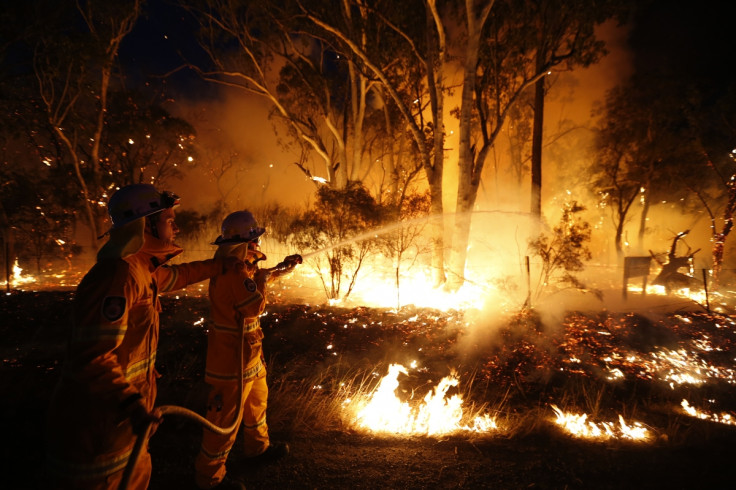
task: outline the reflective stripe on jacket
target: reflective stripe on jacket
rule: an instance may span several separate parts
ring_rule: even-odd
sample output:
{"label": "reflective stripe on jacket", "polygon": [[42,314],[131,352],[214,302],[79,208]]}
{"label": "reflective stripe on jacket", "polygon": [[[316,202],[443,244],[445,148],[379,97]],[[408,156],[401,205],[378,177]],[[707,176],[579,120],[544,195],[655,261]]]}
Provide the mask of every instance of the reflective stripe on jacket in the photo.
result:
{"label": "reflective stripe on jacket", "polygon": [[209,260],[177,265],[162,265],[182,251],[174,246],[156,251],[145,245],[138,253],[124,258],[100,259],[89,271],[78,286],[75,297],[73,324],[61,378],[52,397],[48,412],[47,443],[49,466],[52,471],[67,478],[78,479],[103,478],[124,468],[135,440],[124,408],[133,400],[140,396],[149,411],[153,408],[156,396],[156,352],[159,335],[159,292],[178,289],[214,276],[221,271],[221,261]]}
{"label": "reflective stripe on jacket", "polygon": [[242,353],[243,357],[243,379],[247,380],[256,376],[262,370],[262,343],[263,333],[260,326],[259,317],[265,308],[266,302],[263,292],[256,287],[256,283],[247,277],[244,271],[231,270],[212,279],[209,286],[209,295],[211,307],[211,319],[212,325],[208,333],[208,346],[205,377],[206,382],[212,384],[236,381],[241,372],[238,362],[241,347],[240,338],[242,329],[243,333]]}

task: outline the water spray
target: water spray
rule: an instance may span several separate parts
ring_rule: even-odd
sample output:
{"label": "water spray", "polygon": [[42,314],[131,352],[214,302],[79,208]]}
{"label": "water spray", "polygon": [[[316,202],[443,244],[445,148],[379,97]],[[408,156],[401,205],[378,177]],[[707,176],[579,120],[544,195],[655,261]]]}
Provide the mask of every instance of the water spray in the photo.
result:
{"label": "water spray", "polygon": [[492,210],[479,210],[462,213],[446,213],[439,215],[434,215],[419,217],[404,221],[399,221],[377,228],[369,230],[348,239],[343,240],[335,244],[301,255],[302,259],[306,259],[322,253],[354,243],[360,242],[370,238],[374,238],[404,227],[418,224],[425,225],[432,221],[443,219],[447,216],[461,217],[476,214],[497,214],[523,216],[528,218],[533,217],[532,213],[516,211]]}

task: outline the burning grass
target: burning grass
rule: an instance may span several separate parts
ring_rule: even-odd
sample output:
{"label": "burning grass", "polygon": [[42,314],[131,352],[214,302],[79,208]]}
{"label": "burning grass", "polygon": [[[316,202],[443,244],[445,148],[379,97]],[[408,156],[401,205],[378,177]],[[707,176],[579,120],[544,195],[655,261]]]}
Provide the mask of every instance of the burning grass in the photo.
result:
{"label": "burning grass", "polygon": [[[462,312],[405,307],[398,311],[378,308],[344,308],[283,303],[270,305],[262,321],[266,337],[264,346],[269,366],[269,426],[274,434],[296,439],[328,434],[384,440],[386,446],[406,444],[406,440],[471,441],[475,444],[513,444],[538,438],[610,446],[660,448],[698,446],[735,433],[733,428],[736,405],[734,382],[736,326],[729,315],[679,311],[651,316],[633,313],[569,312],[555,325],[545,325],[536,313],[527,310],[498,321],[487,335]],[[6,294],[3,303],[3,391],[15,392],[18,408],[31,397],[42,408],[59,373],[71,292]],[[207,302],[205,298],[180,295],[165,297],[157,367],[163,376],[159,382],[159,404],[181,405],[202,411],[206,392],[202,378],[206,348]],[[200,428],[166,430],[166,422],[152,452],[169,438],[181,457],[194,457]],[[25,386],[35,386],[33,395],[23,392]]]}
{"label": "burning grass", "polygon": [[[656,320],[629,314],[602,313],[593,315],[574,313],[567,316],[561,329],[549,332],[529,312],[514,318],[498,332],[502,341],[468,347],[460,341],[468,327],[458,312],[438,316],[433,310],[414,311],[403,314],[363,309],[326,311],[308,308],[299,315],[300,321],[313,315],[322,326],[317,332],[325,339],[324,354],[316,361],[318,378],[303,382],[294,392],[280,391],[277,398],[290,398],[282,405],[293,407],[332,428],[388,434],[441,436],[451,433],[472,432],[490,437],[507,437],[527,433],[550,421],[578,437],[651,443],[679,435],[672,425],[682,425],[680,402],[684,393],[701,401],[719,399],[718,404],[736,407],[731,387],[733,380],[732,322],[729,317],[694,313],[665,315]],[[372,344],[371,355],[382,364],[360,366],[352,352],[362,350]],[[273,314],[281,329],[292,322],[282,316],[289,311]],[[446,426],[432,427],[433,410]],[[281,388],[288,387],[291,374],[284,372]],[[349,366],[355,371],[338,375],[339,366]],[[724,416],[706,418],[713,422],[728,420]],[[391,316],[391,322],[379,318]]]}

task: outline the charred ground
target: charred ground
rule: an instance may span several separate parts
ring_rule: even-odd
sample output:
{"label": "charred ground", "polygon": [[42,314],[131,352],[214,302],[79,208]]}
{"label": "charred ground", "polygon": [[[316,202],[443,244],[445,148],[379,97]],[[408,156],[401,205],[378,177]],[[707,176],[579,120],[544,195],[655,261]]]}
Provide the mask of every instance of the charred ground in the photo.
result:
{"label": "charred ground", "polygon": [[[730,488],[736,476],[736,427],[693,419],[676,410],[681,399],[717,399],[720,411],[736,410],[736,394],[731,383],[717,382],[698,387],[673,388],[644,376],[636,363],[616,365],[625,373],[625,382],[600,383],[603,367],[598,357],[615,345],[642,352],[659,345],[674,349],[695,337],[707,336],[714,344],[708,361],[734,368],[734,328],[728,316],[691,312],[674,312],[655,319],[636,314],[570,312],[561,328],[550,333],[531,313],[514,317],[490,339],[480,336],[470,341],[462,314],[406,308],[397,314],[388,310],[271,304],[263,321],[271,387],[269,422],[272,438],[290,443],[291,453],[281,464],[262,468],[249,467],[237,461],[237,443],[229,467],[253,488]],[[15,489],[43,488],[44,420],[46,407],[60,370],[71,309],[72,291],[15,292],[0,299],[2,374],[2,487]],[[376,371],[383,375],[389,362],[408,363],[417,358],[423,368],[410,375],[410,384],[421,396],[453,369],[462,383],[473,385],[462,393],[466,401],[484,406],[511,429],[492,435],[459,435],[441,438],[380,436],[362,433],[340,418],[325,400],[337,398],[342,381]],[[202,381],[206,343],[205,325],[198,320],[208,317],[206,299],[165,297],[157,367],[161,374],[158,403],[182,405],[201,412],[207,391]],[[192,489],[192,467],[202,430],[190,421],[167,418],[150,441],[154,467],[151,489]],[[555,427],[549,405],[554,403],[605,416],[621,412],[628,419],[642,420],[653,434],[652,442],[594,442],[573,438]]]}

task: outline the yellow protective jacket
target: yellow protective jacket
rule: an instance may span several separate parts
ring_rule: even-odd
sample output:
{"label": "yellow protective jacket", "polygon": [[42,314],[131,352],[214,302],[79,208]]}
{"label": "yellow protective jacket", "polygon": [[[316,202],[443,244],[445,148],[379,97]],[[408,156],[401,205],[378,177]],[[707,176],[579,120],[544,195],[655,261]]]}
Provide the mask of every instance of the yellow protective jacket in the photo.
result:
{"label": "yellow protective jacket", "polygon": [[209,286],[209,295],[211,306],[211,327],[208,334],[208,346],[205,376],[205,381],[213,385],[231,382],[235,382],[240,374],[239,360],[241,344],[241,328],[243,332],[243,380],[254,378],[263,368],[261,341],[263,337],[259,317],[266,305],[266,299],[264,293],[265,276],[256,273],[256,280],[250,279],[243,270],[229,270],[223,274],[211,280]]}
{"label": "yellow protective jacket", "polygon": [[74,320],[62,375],[53,395],[48,412],[48,464],[53,473],[63,478],[87,480],[103,478],[125,468],[135,440],[126,410],[140,398],[149,411],[153,408],[156,396],[156,353],[159,336],[159,293],[178,289],[214,276],[222,271],[222,262],[214,259],[177,265],[163,265],[169,260],[182,252],[177,246],[165,246],[155,240],[147,240],[143,248],[134,254],[124,258],[99,259],[86,275],[77,288],[74,305]]}

